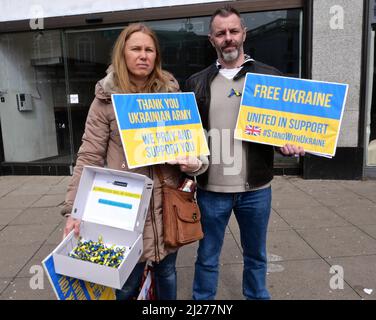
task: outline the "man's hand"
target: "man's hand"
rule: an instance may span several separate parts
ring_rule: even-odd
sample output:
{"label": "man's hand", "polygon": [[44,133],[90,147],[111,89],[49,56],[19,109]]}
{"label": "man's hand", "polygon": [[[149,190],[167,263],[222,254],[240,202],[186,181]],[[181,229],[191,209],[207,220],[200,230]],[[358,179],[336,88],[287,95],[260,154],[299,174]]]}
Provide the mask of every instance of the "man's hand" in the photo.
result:
{"label": "man's hand", "polygon": [[186,172],[191,173],[197,171],[201,168],[202,164],[202,163],[197,157],[187,156],[179,156],[174,160],[168,161],[167,163],[171,165],[179,165],[182,172]]}
{"label": "man's hand", "polygon": [[69,216],[66,221],[66,224],[64,229],[63,240],[74,228],[74,233],[77,238],[79,236],[80,226],[80,222],[82,221],[73,218],[70,216]]}
{"label": "man's hand", "polygon": [[296,156],[296,157],[305,155],[305,151],[304,151],[303,147],[298,146],[289,144],[287,144],[280,148],[280,151],[283,155],[288,156]]}

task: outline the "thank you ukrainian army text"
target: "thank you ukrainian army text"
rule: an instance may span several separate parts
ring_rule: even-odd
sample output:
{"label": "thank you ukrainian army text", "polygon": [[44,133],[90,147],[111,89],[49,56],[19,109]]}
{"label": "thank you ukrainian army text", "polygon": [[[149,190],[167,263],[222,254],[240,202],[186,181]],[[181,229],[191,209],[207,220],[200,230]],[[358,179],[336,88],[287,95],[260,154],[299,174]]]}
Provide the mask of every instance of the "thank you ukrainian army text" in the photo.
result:
{"label": "thank you ukrainian army text", "polygon": [[248,73],[246,78],[239,113],[235,133],[235,139],[250,141],[278,146],[282,146],[286,144],[293,144],[303,146],[305,151],[328,157],[334,156],[336,148],[348,88],[348,84],[342,84],[285,77]]}
{"label": "thank you ukrainian army text", "polygon": [[149,93],[144,94],[113,94],[112,99],[118,125],[121,132],[121,139],[129,167],[132,168],[165,162],[176,159],[179,156],[190,155],[188,156],[208,155],[209,151],[204,133],[195,98],[193,93]]}

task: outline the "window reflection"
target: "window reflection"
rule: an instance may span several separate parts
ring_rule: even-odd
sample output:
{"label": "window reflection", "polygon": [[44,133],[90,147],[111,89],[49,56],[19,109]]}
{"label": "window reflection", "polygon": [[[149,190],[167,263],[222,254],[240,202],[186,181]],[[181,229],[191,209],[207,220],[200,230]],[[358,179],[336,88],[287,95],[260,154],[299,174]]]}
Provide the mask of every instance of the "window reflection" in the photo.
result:
{"label": "window reflection", "polygon": [[[247,27],[247,37],[244,45],[245,53],[250,54],[252,58],[275,67],[287,76],[294,77],[299,77],[301,68],[300,52],[301,42],[300,36],[302,27],[300,23],[301,10],[282,10],[276,11],[241,14]],[[188,77],[213,63],[216,59],[216,52],[208,41],[209,25],[210,17],[163,21],[154,21],[147,24],[156,31],[160,41],[163,59],[163,67],[174,74],[182,87]],[[277,167],[297,167],[300,158],[291,158],[276,154],[275,161]]]}
{"label": "window reflection", "polygon": [[[0,36],[0,66],[2,71],[0,75],[0,110],[2,138],[2,162],[29,162],[71,164],[80,145],[88,110],[94,97],[95,83],[104,77],[109,64],[112,47],[123,26],[111,28],[87,30],[72,30],[64,32],[57,30],[19,33]],[[300,22],[301,10],[283,10],[277,11],[250,13],[242,14],[247,27],[247,37],[244,50],[257,60],[273,66],[289,76],[298,77],[300,68],[301,26]],[[181,86],[188,77],[213,63],[217,57],[215,51],[208,41],[208,28],[210,17],[189,18],[145,22],[155,30],[160,41],[163,63],[163,68],[173,73]],[[31,96],[32,110],[20,112],[17,108],[16,94],[23,93]],[[279,161],[297,162],[296,159],[286,158]],[[74,95],[75,99],[69,100],[70,95]],[[65,43],[63,51],[62,37]]]}
{"label": "window reflection", "polygon": [[[288,76],[299,77],[300,63],[300,47],[301,43],[300,34],[300,18],[301,10],[282,10],[277,11],[250,13],[242,14],[247,28],[247,36],[245,44],[245,52],[249,54],[255,59],[275,67]],[[207,36],[209,32],[208,28],[210,17],[202,17],[163,21],[157,21],[147,22],[148,25],[155,30],[160,41],[163,58],[164,68],[173,73],[181,84],[190,75],[203,69],[215,61],[216,57],[215,51],[210,44]]]}
{"label": "window reflection", "polygon": [[[3,154],[3,161],[8,162],[35,162],[53,159],[60,156],[67,155],[57,140],[59,135],[56,125],[56,109],[59,98],[55,91],[64,86],[64,73],[59,73],[59,69],[63,68],[62,50],[59,31],[40,31],[34,32],[20,33],[0,36],[0,66],[2,71],[0,75],[1,106],[0,110]],[[64,126],[69,125],[65,119]]]}

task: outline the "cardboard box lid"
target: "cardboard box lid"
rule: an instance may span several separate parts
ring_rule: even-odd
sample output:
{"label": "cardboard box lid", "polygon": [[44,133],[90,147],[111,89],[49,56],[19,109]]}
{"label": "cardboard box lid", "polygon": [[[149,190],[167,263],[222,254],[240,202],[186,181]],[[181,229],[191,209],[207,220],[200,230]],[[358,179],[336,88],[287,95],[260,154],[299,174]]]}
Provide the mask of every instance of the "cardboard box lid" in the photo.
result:
{"label": "cardboard box lid", "polygon": [[153,181],[144,175],[99,167],[85,166],[82,173],[75,200],[73,206],[72,217],[86,221],[109,226],[126,230],[142,232],[146,217],[152,191]]}

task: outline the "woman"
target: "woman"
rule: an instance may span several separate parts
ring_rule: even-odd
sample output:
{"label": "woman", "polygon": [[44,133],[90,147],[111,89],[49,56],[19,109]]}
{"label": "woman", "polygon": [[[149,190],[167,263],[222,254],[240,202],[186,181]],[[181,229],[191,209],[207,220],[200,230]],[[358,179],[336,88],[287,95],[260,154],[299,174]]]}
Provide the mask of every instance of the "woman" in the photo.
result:
{"label": "woman", "polygon": [[[141,280],[146,261],[153,262],[155,274],[155,283],[156,295],[158,299],[176,299],[176,272],[175,265],[177,253],[177,249],[169,247],[163,243],[162,208],[162,201],[161,186],[155,170],[157,166],[142,167],[132,170],[128,169],[111,100],[111,94],[120,93],[176,92],[180,88],[173,76],[161,69],[161,57],[158,42],[154,33],[147,26],[140,24],[132,24],[125,28],[119,36],[115,44],[112,55],[112,65],[107,71],[107,76],[96,84],[95,98],[91,106],[87,117],[85,129],[75,168],[68,189],[62,214],[67,217],[66,225],[64,231],[64,237],[72,230],[78,235],[80,221],[73,219],[70,214],[82,171],[84,165],[102,166],[106,164],[108,168],[135,172],[148,176],[154,180],[154,187],[143,234],[144,248],[143,255],[121,290],[116,291],[116,299],[129,299],[136,296]],[[177,186],[181,177],[181,171],[198,174],[205,170],[207,165],[202,165],[206,159],[188,158],[180,158],[172,163],[179,166],[168,164],[158,165],[164,177],[168,184]]]}

